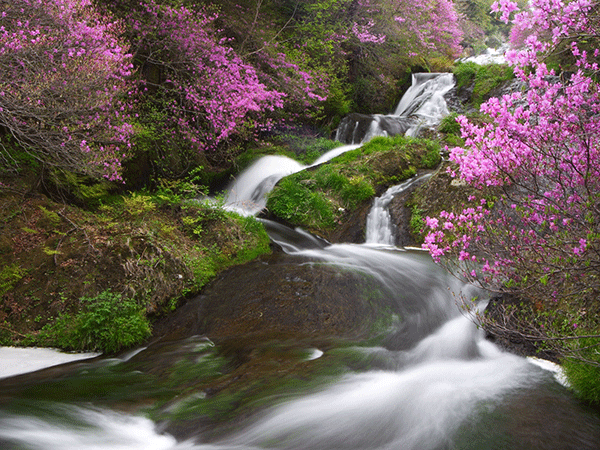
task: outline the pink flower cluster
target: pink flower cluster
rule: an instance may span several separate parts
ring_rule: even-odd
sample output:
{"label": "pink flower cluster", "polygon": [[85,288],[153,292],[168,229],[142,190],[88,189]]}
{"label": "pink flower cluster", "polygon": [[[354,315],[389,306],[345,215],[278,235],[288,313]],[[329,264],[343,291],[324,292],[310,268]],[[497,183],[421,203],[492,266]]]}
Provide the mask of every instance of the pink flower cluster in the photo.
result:
{"label": "pink flower cluster", "polygon": [[[517,13],[513,20],[514,35],[527,35],[522,48],[512,50],[508,55],[516,73],[527,85],[526,91],[491,99],[480,108],[491,120],[484,124],[474,124],[464,117],[458,117],[466,146],[450,149],[450,159],[458,165],[457,176],[482,192],[481,202],[457,215],[442,211],[439,219],[427,218],[426,225],[429,230],[424,246],[438,262],[444,255],[458,261],[465,275],[495,286],[510,279],[522,288],[534,279],[543,280],[543,284],[557,286],[577,268],[584,270],[597,255],[600,228],[600,90],[597,82],[598,64],[586,51],[580,49],[579,39],[600,38],[598,23],[589,20],[594,4],[588,0],[565,2],[558,0],[531,0],[529,10]],[[543,58],[566,40],[575,71],[559,77],[545,65]],[[494,8],[506,21],[516,10],[516,4],[507,0],[494,4]],[[596,48],[592,53],[596,59],[599,53]]]}
{"label": "pink flower cluster", "polygon": [[149,0],[132,13],[130,20],[133,32],[132,36],[133,44],[138,54],[152,56],[146,58],[145,64],[155,68],[162,73],[157,88],[163,91],[165,97],[170,99],[169,113],[172,119],[172,126],[177,133],[186,137],[192,146],[200,150],[211,150],[252,123],[256,128],[266,124],[264,113],[283,106],[284,94],[267,88],[259,79],[254,67],[244,62],[227,43],[227,39],[220,38],[214,23],[218,15],[193,11],[183,6],[176,8]]}
{"label": "pink flower cluster", "polygon": [[132,131],[123,112],[125,108],[120,99],[127,90],[132,67],[131,58],[118,36],[123,29],[118,22],[95,13],[90,0],[14,0],[3,3],[4,9],[0,15],[0,124],[42,163],[80,170],[92,174],[101,174],[110,179],[119,179],[119,162],[129,147]]}

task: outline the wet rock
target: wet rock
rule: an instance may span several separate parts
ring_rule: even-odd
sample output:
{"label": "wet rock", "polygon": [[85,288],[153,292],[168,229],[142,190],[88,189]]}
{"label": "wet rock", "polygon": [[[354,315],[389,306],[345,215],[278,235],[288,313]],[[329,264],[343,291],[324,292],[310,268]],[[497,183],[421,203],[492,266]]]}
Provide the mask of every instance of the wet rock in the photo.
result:
{"label": "wet rock", "polygon": [[203,290],[202,296],[191,301],[155,327],[155,336],[168,333],[174,338],[196,335],[206,335],[212,340],[220,342],[234,340],[241,344],[251,346],[255,343],[271,340],[304,339],[320,341],[338,338],[355,338],[368,335],[382,305],[373,304],[368,300],[370,281],[366,276],[350,271],[343,271],[321,264],[279,253],[271,255],[241,266],[234,267],[223,272]]}

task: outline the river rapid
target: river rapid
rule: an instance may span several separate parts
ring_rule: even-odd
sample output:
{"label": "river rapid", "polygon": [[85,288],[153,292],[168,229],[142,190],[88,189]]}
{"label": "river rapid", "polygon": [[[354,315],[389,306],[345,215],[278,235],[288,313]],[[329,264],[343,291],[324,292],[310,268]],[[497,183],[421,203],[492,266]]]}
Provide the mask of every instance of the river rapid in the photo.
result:
{"label": "river rapid", "polygon": [[[394,229],[386,209],[391,198],[409,187],[414,179],[387,192],[375,201],[368,219],[365,244],[330,244],[303,231],[264,221],[272,240],[281,251],[245,266],[226,271],[198,297],[173,314],[157,338],[145,347],[111,358],[99,357],[0,379],[0,448],[8,450],[224,450],[228,449],[395,450],[555,450],[600,448],[600,414],[580,403],[554,373],[525,358],[505,352],[487,340],[462,305],[465,300],[474,310],[485,307],[486,295],[437,267],[426,252],[393,246]],[[284,159],[258,161],[229,188],[230,207],[255,215],[265,192],[282,176],[304,168]],[[260,401],[248,402],[246,396],[258,391],[261,387]],[[226,403],[224,392],[235,400]]]}

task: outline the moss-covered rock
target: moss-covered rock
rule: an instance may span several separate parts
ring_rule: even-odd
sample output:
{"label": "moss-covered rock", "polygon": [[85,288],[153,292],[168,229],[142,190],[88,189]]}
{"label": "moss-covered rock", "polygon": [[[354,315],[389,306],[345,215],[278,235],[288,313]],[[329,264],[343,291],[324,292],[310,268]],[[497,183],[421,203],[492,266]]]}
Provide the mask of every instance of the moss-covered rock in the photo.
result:
{"label": "moss-covered rock", "polygon": [[112,292],[140,306],[148,317],[158,316],[174,309],[180,300],[199,291],[219,271],[234,264],[242,263],[269,251],[269,239],[261,224],[253,218],[244,218],[200,203],[166,204],[158,197],[145,194],[135,194],[121,197],[93,212],[71,205],[59,204],[42,195],[24,197],[5,189],[0,192],[0,268],[0,344],[7,345],[22,343],[40,345],[62,345],[53,338],[53,333],[38,333],[43,329],[50,332],[59,317],[76,317],[82,310],[81,298],[98,298],[103,292]]}
{"label": "moss-covered rock", "polygon": [[[267,204],[268,214],[275,218],[306,229],[329,240],[337,241],[341,240],[340,228],[347,228],[357,212],[366,213],[375,195],[379,195],[389,187],[414,176],[418,171],[434,168],[441,160],[439,147],[434,141],[396,136],[392,138],[377,137],[361,147],[347,152],[326,163],[294,174],[282,179],[270,194]],[[364,239],[364,221],[361,217],[363,232]]]}

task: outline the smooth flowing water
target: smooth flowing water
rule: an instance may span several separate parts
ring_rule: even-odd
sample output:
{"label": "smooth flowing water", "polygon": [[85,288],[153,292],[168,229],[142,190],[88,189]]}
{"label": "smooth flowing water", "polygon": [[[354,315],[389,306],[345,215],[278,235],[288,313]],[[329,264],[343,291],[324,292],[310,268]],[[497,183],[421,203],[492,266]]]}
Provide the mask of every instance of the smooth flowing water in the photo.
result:
{"label": "smooth flowing water", "polygon": [[365,143],[377,136],[389,136],[399,134],[404,134],[408,136],[417,136],[421,128],[429,128],[439,124],[442,118],[449,114],[444,95],[450,91],[455,85],[454,75],[450,73],[417,73],[412,75],[412,84],[402,97],[394,112],[390,114],[374,114],[370,115],[350,114],[342,120],[336,132],[336,139],[347,144]]}
{"label": "smooth flowing water", "polygon": [[[571,392],[556,380],[555,375],[524,358],[504,352],[490,342],[460,306],[465,298],[475,308],[484,308],[485,294],[449,275],[433,263],[426,252],[392,247],[394,231],[387,210],[391,198],[415,180],[392,188],[375,202],[369,218],[366,244],[330,244],[301,230],[293,230],[276,223],[264,222],[273,241],[280,245],[289,264],[331,268],[336,278],[357,274],[369,282],[370,290],[352,293],[386,315],[375,340],[331,343],[325,348],[306,348],[305,338],[294,344],[307,353],[301,367],[309,368],[335,357],[340,351],[351,351],[364,363],[347,366],[343,373],[330,377],[330,382],[291,397],[274,397],[242,420],[234,418],[216,433],[190,424],[205,410],[191,408],[182,415],[177,408],[210,397],[210,391],[190,392],[191,381],[175,392],[176,380],[155,367],[155,361],[201,361],[212,342],[194,331],[154,343],[118,358],[102,358],[0,380],[0,448],[8,450],[224,450],[228,449],[393,450],[563,450],[567,449],[590,450],[600,449],[600,419],[598,413],[577,402]],[[255,214],[274,179],[302,168],[282,158],[268,159],[241,175],[229,193],[245,200],[230,202],[246,214]],[[161,421],[150,421],[143,412],[160,410]],[[181,315],[193,317],[196,303],[191,300]],[[296,274],[283,278],[288,285],[304,283]],[[155,379],[167,375],[170,385],[157,389]],[[274,358],[266,365],[283,370],[281,359]],[[250,279],[249,283],[258,287],[265,280]],[[328,304],[332,301],[323,297],[312,300]],[[295,383],[310,383],[303,375]]]}
{"label": "smooth flowing water", "polygon": [[[310,264],[324,264],[346,272],[359,272],[375,281],[378,288],[377,301],[387,304],[393,317],[378,346],[357,343],[356,349],[372,362],[367,370],[349,371],[335,382],[316,391],[269,408],[241,426],[205,443],[201,431],[179,442],[146,418],[97,405],[94,397],[85,401],[69,401],[69,392],[61,402],[43,397],[44,385],[52,386],[53,379],[26,381],[39,389],[41,399],[29,396],[0,400],[0,449],[82,450],[137,449],[143,450],[284,449],[383,449],[422,450],[461,449],[597,449],[600,437],[600,421],[597,415],[576,402],[566,388],[558,383],[550,372],[530,363],[527,359],[506,353],[484,339],[483,333],[457,306],[457,300],[482,294],[434,265],[426,253],[395,248],[373,238],[370,244],[328,244],[300,230],[291,230],[276,224],[268,224],[274,238],[291,257],[301,257]],[[131,356],[97,362],[84,371],[92,373],[100,365],[123,365]],[[188,338],[178,345],[190,352],[209,341]],[[305,364],[328,357],[328,351],[315,350]],[[372,228],[388,226],[379,213],[370,219]],[[90,388],[100,403],[104,393]],[[139,358],[150,349],[140,349]],[[389,236],[390,230],[376,235]]]}
{"label": "smooth flowing water", "polygon": [[348,151],[358,148],[360,145],[345,145],[334,149],[323,155],[310,165],[303,165],[293,159],[283,156],[271,155],[262,157],[236,178],[226,190],[225,208],[239,213],[243,215],[257,215],[266,205],[266,196],[280,179],[284,177],[313,166],[326,162]]}

